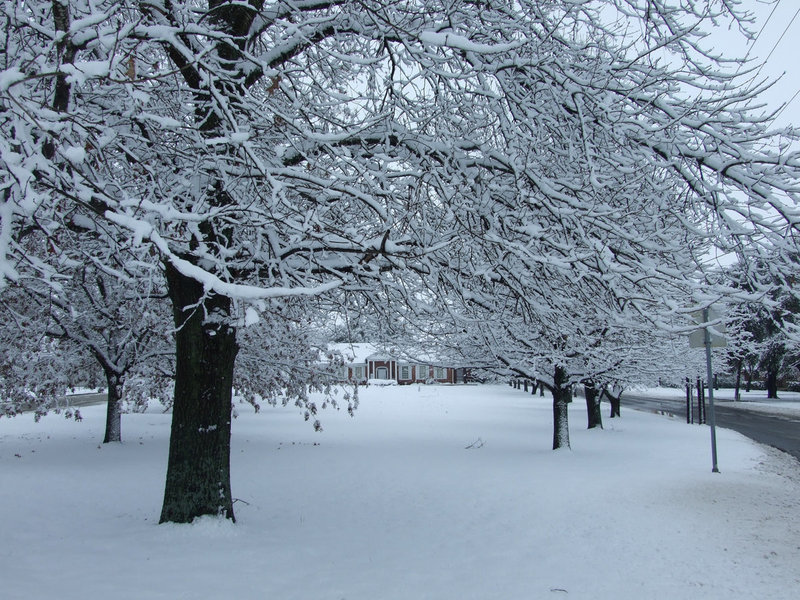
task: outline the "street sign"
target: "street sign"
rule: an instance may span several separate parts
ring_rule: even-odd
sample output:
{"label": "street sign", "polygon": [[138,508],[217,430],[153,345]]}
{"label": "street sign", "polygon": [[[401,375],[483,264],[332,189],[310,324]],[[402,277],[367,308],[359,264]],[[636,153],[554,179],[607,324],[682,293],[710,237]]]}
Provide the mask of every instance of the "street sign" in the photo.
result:
{"label": "street sign", "polygon": [[[726,339],[724,334],[726,330],[724,321],[709,328],[702,327],[696,330],[689,335],[689,344],[691,348],[705,348],[706,340],[705,336],[707,328],[710,336],[711,344],[711,348],[726,347]],[[709,307],[708,312],[707,321],[704,317],[705,310],[695,311],[690,314],[697,324],[719,320],[722,315],[717,307]]]}
{"label": "street sign", "polygon": [[[689,336],[689,342],[690,348],[700,348],[705,347],[705,327],[692,332]],[[709,330],[712,348],[725,347],[727,346],[726,339],[723,335],[716,334]]]}

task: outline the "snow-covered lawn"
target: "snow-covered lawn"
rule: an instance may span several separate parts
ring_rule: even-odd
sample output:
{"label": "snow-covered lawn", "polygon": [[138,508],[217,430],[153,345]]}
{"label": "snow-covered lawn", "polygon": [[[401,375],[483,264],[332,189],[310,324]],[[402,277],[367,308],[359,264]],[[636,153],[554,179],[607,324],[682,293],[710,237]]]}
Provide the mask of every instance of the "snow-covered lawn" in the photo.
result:
{"label": "snow-covered lawn", "polygon": [[363,389],[356,418],[328,410],[321,413],[324,432],[314,433],[295,408],[252,410],[242,405],[234,425],[232,467],[238,524],[208,518],[187,526],[157,525],[166,466],[169,416],[154,412],[124,415],[122,445],[101,445],[104,407],[83,408],[80,424],[50,415],[37,424],[28,416],[0,420],[0,595],[5,599],[141,599],[214,598],[303,600],[536,599],[795,599],[800,593],[800,464],[789,456],[759,446],[726,429],[718,432],[721,475],[710,473],[708,428],[626,409],[622,419],[605,420],[606,430],[585,431],[585,411],[580,401],[570,405],[572,451],[551,452],[551,408],[548,400],[503,386],[412,386]]}

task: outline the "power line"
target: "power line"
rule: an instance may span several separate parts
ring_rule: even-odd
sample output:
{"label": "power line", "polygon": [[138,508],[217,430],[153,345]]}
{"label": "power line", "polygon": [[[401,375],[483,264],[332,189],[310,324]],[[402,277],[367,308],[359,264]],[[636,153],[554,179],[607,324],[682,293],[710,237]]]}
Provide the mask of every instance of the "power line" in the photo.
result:
{"label": "power line", "polygon": [[773,120],[773,121],[777,120],[780,116],[797,97],[800,93],[800,89],[798,89],[791,98],[788,102],[786,102],[776,114]]}
{"label": "power line", "polygon": [[[764,67],[773,54],[800,13],[800,8],[798,8],[772,47],[766,58],[762,62],[754,76],[749,79],[749,83],[758,78]],[[746,60],[753,48],[756,42],[759,38],[782,1],[778,0],[774,5],[772,10],[748,49],[745,59]],[[788,102],[785,103],[782,107],[775,115],[773,121],[777,119],[795,99],[800,93],[800,89],[798,89]]]}
{"label": "power line", "polygon": [[[773,5],[773,7],[767,18],[762,25],[755,37],[749,42],[746,54],[737,68],[736,74],[738,74],[740,70],[747,60],[760,37],[765,30],[782,1],[783,0],[778,0]],[[756,79],[759,75],[764,65],[763,61],[755,75],[748,80],[748,83]]]}
{"label": "power line", "polygon": [[800,12],[800,8],[799,7],[776,42],[773,46],[770,52],[765,59],[764,63],[766,63],[772,55],[783,38]]}
{"label": "power line", "polygon": [[752,49],[755,45],[763,32],[769,23],[776,10],[780,5],[782,0],[778,0],[774,5],[769,15],[761,27],[756,35],[750,43],[746,54],[744,60],[748,58],[750,53]]}
{"label": "power line", "polygon": [[[772,55],[794,21],[800,12],[800,8],[798,8],[794,15],[786,27],[783,32],[773,46],[766,58],[762,62],[754,76],[748,81],[748,83],[758,78],[761,72],[769,59]],[[776,6],[777,9],[777,3]]]}
{"label": "power line", "polygon": [[[799,7],[773,46],[766,58],[762,63],[753,79],[755,79],[760,73],[764,66],[773,54],[795,20],[800,13],[800,9]],[[800,89],[798,89],[789,100],[781,108],[775,115],[773,121],[777,119],[800,94]],[[780,3],[781,0],[779,0],[775,5],[766,22],[768,22]],[[756,38],[757,40],[764,28],[763,26]]]}

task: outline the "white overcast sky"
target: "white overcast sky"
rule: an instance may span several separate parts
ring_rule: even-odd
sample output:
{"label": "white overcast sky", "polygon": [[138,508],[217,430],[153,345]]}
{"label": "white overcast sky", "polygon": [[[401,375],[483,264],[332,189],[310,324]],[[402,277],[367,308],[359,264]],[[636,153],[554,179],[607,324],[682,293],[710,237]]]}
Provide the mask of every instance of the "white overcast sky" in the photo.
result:
{"label": "white overcast sky", "polygon": [[759,75],[770,79],[781,78],[765,94],[763,98],[772,107],[777,108],[786,103],[790,103],[775,121],[777,125],[800,124],[800,43],[800,0],[744,0],[742,6],[753,13],[756,18],[752,28],[759,38],[749,45],[743,36],[727,32],[715,32],[714,37],[720,36],[721,47],[730,47],[731,51],[743,57],[749,51],[748,58],[763,66]]}

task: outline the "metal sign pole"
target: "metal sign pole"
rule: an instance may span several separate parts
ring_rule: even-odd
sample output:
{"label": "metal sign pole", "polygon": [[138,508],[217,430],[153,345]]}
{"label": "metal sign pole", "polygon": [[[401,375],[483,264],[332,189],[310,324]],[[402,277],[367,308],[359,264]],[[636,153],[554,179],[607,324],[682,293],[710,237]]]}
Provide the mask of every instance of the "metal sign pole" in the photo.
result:
{"label": "metal sign pole", "polygon": [[[704,329],[704,342],[706,353],[708,390],[709,404],[709,409],[708,413],[711,435],[712,467],[712,472],[719,473],[717,458],[717,454],[715,424],[715,415],[713,395],[713,377],[711,357],[711,350],[712,344],[711,335],[707,326]],[[703,320],[706,324],[709,320],[709,308],[703,309]]]}

